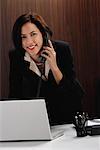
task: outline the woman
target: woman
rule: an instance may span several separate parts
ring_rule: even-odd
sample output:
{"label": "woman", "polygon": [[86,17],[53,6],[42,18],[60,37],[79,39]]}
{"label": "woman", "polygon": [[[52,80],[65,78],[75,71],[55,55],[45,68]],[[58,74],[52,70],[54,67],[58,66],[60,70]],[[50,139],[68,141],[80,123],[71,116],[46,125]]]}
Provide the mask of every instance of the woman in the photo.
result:
{"label": "woman", "polygon": [[52,32],[41,16],[34,14],[30,14],[25,14],[20,16],[16,21],[13,27],[13,31],[12,32],[15,49],[14,51],[10,52],[10,86],[9,97],[16,98],[28,98],[41,97],[45,98],[49,119],[51,124],[58,124],[69,123],[72,121],[74,113],[81,110],[81,100],[84,94],[83,90],[76,77],[73,62],[73,57],[72,57],[69,45],[63,41],[52,41],[50,40],[52,36]]}

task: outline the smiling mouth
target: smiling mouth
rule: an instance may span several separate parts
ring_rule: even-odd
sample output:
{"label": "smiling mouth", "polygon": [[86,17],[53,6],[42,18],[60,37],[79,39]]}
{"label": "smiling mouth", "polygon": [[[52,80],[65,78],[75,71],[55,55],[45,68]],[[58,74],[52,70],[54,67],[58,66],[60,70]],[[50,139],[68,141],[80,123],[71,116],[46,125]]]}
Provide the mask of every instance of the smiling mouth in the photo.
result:
{"label": "smiling mouth", "polygon": [[35,47],[36,46],[34,46],[26,47],[30,50],[33,51]]}

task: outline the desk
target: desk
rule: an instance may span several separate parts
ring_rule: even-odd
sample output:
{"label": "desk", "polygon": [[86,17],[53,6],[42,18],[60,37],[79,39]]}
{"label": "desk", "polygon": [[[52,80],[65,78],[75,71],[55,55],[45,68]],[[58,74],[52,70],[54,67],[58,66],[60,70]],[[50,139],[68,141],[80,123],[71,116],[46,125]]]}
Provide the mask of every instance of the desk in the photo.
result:
{"label": "desk", "polygon": [[34,141],[18,142],[0,142],[0,150],[100,150],[100,136],[90,136],[80,137],[76,137],[76,133],[75,129],[74,129],[72,124],[66,124],[68,125],[63,125],[58,127],[66,130],[65,131],[64,135],[51,141]]}

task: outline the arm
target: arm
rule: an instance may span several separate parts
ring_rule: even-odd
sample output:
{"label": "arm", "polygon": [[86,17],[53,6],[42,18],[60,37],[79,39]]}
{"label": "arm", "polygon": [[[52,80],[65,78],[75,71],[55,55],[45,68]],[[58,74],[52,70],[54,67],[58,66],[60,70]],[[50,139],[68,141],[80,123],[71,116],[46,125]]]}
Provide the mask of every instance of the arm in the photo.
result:
{"label": "arm", "polygon": [[[73,61],[73,57],[71,51],[71,50],[68,44],[64,42],[58,42],[55,44],[55,48],[57,57],[57,64],[59,68],[63,75],[63,76],[58,85],[57,86],[57,93],[60,93],[60,95],[64,95],[67,102],[66,103],[68,102],[68,106],[67,107],[69,106],[69,108],[73,107],[73,111],[75,108],[76,110],[80,109],[81,105],[81,100],[83,97],[85,92],[84,91],[81,85],[76,76],[76,74]],[[71,100],[68,100],[69,99]]]}
{"label": "arm", "polygon": [[56,53],[51,41],[49,39],[48,43],[49,41],[49,47],[43,47],[44,49],[42,54],[41,55],[47,59],[45,60],[47,60],[53,75],[55,80],[58,85],[61,80],[63,76],[63,75],[57,64],[56,57]]}
{"label": "arm", "polygon": [[82,88],[76,76],[75,67],[74,68],[73,57],[71,51],[71,50],[68,44],[64,42],[60,43],[57,43],[56,46],[58,56],[57,57],[57,63],[61,72],[62,72],[63,76],[59,83],[59,87],[60,85],[63,90],[65,89],[66,91],[66,88],[72,91],[78,88],[83,92],[81,93],[84,93]]}
{"label": "arm", "polygon": [[44,49],[43,53],[44,52],[47,54],[42,54],[43,58],[44,56],[48,62],[54,78],[56,82],[56,86],[58,87],[60,91],[68,93],[75,94],[75,95],[78,94],[77,96],[80,95],[80,96],[83,95],[83,90],[76,77],[76,75],[73,62],[73,58],[71,52],[71,50],[69,46],[66,42],[60,41],[56,41],[52,43],[51,42],[49,39],[49,43],[50,47],[43,47]]}

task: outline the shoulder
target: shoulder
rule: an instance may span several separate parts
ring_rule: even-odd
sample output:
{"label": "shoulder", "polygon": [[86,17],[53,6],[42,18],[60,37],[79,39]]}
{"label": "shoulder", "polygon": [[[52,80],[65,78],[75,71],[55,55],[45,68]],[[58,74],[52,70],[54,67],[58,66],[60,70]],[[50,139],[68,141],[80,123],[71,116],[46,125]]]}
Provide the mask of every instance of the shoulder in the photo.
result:
{"label": "shoulder", "polygon": [[59,40],[54,40],[56,41],[52,41],[52,43],[56,52],[59,53],[64,53],[66,55],[67,54],[68,55],[72,55],[72,51],[70,46],[68,42]]}
{"label": "shoulder", "polygon": [[23,58],[24,55],[18,50],[14,49],[13,49],[9,51],[9,59],[12,60],[17,60],[15,59],[20,60],[22,58]]}
{"label": "shoulder", "polygon": [[22,68],[24,64],[24,57],[20,51],[18,50],[13,49],[9,51],[9,55],[10,67],[17,68],[15,69],[19,68]]}
{"label": "shoulder", "polygon": [[58,40],[54,40],[53,42],[52,40],[53,45],[57,47],[69,47],[69,43],[65,41]]}

